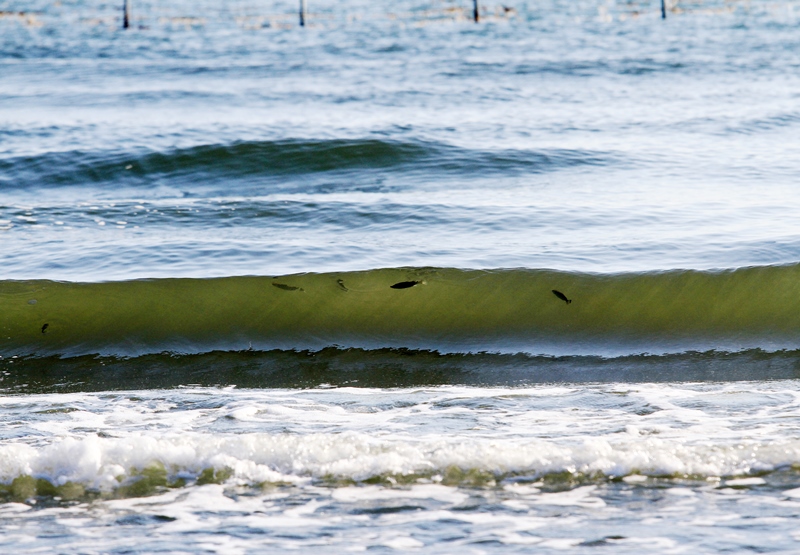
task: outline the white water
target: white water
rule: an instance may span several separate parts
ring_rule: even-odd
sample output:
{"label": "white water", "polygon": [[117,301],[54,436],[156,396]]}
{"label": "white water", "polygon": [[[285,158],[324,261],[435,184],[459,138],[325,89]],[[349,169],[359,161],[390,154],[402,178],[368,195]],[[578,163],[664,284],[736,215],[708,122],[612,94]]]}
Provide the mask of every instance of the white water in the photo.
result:
{"label": "white water", "polygon": [[[459,545],[481,553],[483,541],[507,547],[534,545],[544,549],[590,549],[598,539],[631,553],[645,544],[665,553],[703,546],[710,525],[733,539],[744,526],[753,542],[766,541],[778,530],[788,529],[800,502],[800,482],[790,467],[800,464],[800,382],[784,381],[772,383],[562,386],[515,388],[477,388],[248,390],[205,388],[111,393],[13,396],[0,399],[7,420],[0,449],[0,478],[7,483],[19,474],[44,478],[57,485],[77,483],[106,495],[94,500],[62,500],[60,508],[10,502],[2,507],[2,546],[36,550],[57,545],[65,552],[116,552],[131,544],[130,530],[147,531],[135,545],[146,551],[245,553],[269,546],[284,549],[321,549],[333,553],[348,548],[421,548],[440,553]],[[135,482],[140,470],[162,464],[171,479],[184,478],[189,485],[175,489],[157,488],[155,496],[113,499],[114,488]],[[221,484],[190,485],[208,467],[231,472]],[[795,537],[789,534],[779,541],[790,549]],[[379,484],[363,482],[378,476]]]}
{"label": "white water", "polygon": [[535,477],[565,471],[619,477],[638,472],[651,476],[686,475],[715,478],[784,468],[800,462],[800,423],[793,418],[800,415],[800,394],[795,381],[755,387],[745,384],[681,386],[622,385],[496,389],[445,387],[415,390],[378,390],[343,388],[327,390],[275,390],[197,389],[4,397],[0,403],[11,422],[2,435],[9,443],[1,447],[0,479],[7,481],[22,473],[45,477],[57,485],[73,480],[104,491],[117,485],[116,479],[157,461],[174,474],[192,476],[209,466],[232,469],[235,482],[245,485],[284,481],[301,485],[326,476],[356,480],[385,475],[421,473],[435,475],[452,466],[489,472],[501,479],[510,473]]}

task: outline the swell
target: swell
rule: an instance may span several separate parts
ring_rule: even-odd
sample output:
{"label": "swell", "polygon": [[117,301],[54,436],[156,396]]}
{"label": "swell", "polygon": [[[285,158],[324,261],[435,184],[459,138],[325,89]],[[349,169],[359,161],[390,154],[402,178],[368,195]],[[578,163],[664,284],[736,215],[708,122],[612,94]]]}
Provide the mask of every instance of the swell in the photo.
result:
{"label": "swell", "polygon": [[528,354],[617,356],[641,353],[676,353],[694,351],[760,349],[768,351],[796,348],[800,339],[800,265],[754,267],[720,271],[679,270],[647,273],[595,274],[528,269],[504,270],[465,270],[442,268],[403,268],[320,274],[301,274],[273,277],[238,277],[207,279],[166,279],[97,283],[38,281],[0,281],[0,356],[92,355],[134,356],[157,352],[200,353],[221,350],[317,350],[332,346],[372,349],[403,348],[465,353],[485,351]]}
{"label": "swell", "polygon": [[468,176],[478,172],[482,175],[538,173],[585,165],[596,166],[614,163],[616,155],[601,152],[561,149],[525,150],[480,150],[457,147],[443,143],[412,141],[407,142],[371,139],[291,140],[242,142],[224,145],[206,145],[163,152],[141,151],[65,151],[0,159],[0,185],[11,187],[84,185],[88,184],[131,185],[155,184],[167,181],[171,184],[225,181],[232,179],[282,179],[322,174],[379,170],[390,170],[394,173],[423,172],[427,174]]}

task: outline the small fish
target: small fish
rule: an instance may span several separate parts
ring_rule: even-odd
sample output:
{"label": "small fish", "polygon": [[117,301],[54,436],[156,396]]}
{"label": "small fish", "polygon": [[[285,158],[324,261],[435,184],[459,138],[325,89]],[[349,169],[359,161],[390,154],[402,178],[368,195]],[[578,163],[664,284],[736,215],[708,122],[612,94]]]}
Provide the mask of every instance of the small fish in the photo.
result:
{"label": "small fish", "polygon": [[49,327],[49,323],[45,323],[42,327],[41,329],[41,333],[44,334],[45,334],[48,327]]}
{"label": "small fish", "polygon": [[349,291],[349,289],[344,285],[344,281],[342,279],[338,279],[337,282],[338,287],[342,290],[345,291]]}
{"label": "small fish", "polygon": [[399,282],[392,285],[390,287],[394,289],[404,289],[412,287],[421,283],[420,281],[402,281],[404,282]]}
{"label": "small fish", "polygon": [[552,293],[558,298],[566,302],[566,304],[571,304],[572,300],[567,298],[565,294],[557,290],[552,290]]}
{"label": "small fish", "polygon": [[272,283],[273,286],[283,290],[290,291],[303,291],[303,289],[299,287],[278,283]]}

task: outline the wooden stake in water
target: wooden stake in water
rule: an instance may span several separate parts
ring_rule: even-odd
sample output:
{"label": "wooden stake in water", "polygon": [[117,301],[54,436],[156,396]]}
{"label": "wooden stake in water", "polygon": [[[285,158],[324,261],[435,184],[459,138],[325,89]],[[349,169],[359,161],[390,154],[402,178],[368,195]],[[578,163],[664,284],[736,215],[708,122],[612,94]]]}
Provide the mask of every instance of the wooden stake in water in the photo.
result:
{"label": "wooden stake in water", "polygon": [[299,15],[300,19],[299,23],[301,27],[306,25],[305,24],[307,12],[306,0],[300,0],[300,10]]}
{"label": "wooden stake in water", "polygon": [[661,13],[662,19],[666,19],[666,0],[661,0]]}
{"label": "wooden stake in water", "polygon": [[128,30],[130,21],[130,0],[124,0],[123,9],[123,28]]}
{"label": "wooden stake in water", "polygon": [[479,7],[478,0],[473,0],[473,5],[474,9],[473,10],[474,22],[477,23],[479,22]]}

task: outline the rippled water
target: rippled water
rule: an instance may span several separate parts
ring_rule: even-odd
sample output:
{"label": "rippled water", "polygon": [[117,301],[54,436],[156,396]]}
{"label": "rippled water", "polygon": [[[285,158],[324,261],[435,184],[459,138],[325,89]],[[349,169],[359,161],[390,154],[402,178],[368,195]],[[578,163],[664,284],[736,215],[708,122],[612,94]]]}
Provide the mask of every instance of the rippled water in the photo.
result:
{"label": "rippled water", "polygon": [[[425,22],[422,9],[444,5],[408,3],[406,20],[386,20],[389,6],[369,10],[355,3],[346,12],[366,14],[361,21],[321,20],[317,29],[243,30],[233,16],[255,8],[235,3],[200,27],[171,26],[159,19],[211,11],[208,5],[139,6],[145,30],[123,33],[109,24],[91,25],[90,15],[117,16],[108,6],[65,1],[60,8],[42,3],[39,28],[4,19],[0,116],[3,120],[0,172],[4,193],[0,207],[5,277],[87,280],[353,270],[389,266],[517,267],[604,271],[732,267],[793,262],[799,257],[796,215],[798,47],[793,4],[713,16],[697,12],[658,20],[657,6],[634,19],[606,21],[594,3],[521,5],[516,17],[475,26],[462,22]],[[321,14],[337,15],[336,3],[318,3]],[[5,9],[34,9],[11,3]]]}
{"label": "rippled water", "polygon": [[661,21],[659,2],[534,2],[482,5],[482,23],[472,24],[470,1],[309,2],[308,26],[298,28],[295,2],[133,2],[133,28],[121,31],[121,6],[89,0],[0,2],[0,494],[0,546],[6,551],[256,553],[267,549],[453,552],[642,552],[796,551],[800,450],[798,435],[797,265],[800,258],[798,102],[800,51],[796,2],[679,2]]}

